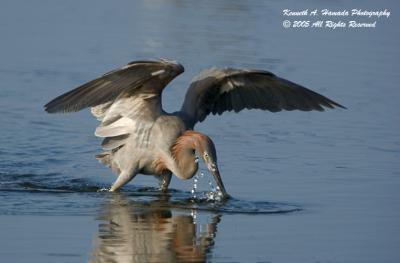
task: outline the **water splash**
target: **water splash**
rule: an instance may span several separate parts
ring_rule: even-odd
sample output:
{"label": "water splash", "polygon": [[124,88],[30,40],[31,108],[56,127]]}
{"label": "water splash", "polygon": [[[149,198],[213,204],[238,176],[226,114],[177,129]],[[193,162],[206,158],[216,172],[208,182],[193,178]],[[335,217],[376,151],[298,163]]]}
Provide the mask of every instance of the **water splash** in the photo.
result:
{"label": "water splash", "polygon": [[195,199],[197,198],[196,191],[197,191],[198,175],[196,174],[193,179],[193,185],[191,191],[192,198]]}
{"label": "water splash", "polygon": [[[214,186],[212,177],[209,173],[202,171],[200,171],[194,176],[193,181],[193,185],[191,191],[192,198],[195,200],[204,201],[208,201],[208,202],[212,201],[221,202],[223,199],[223,194],[219,187],[218,186]],[[206,175],[209,177],[208,182],[209,191],[198,191],[199,186],[200,182]]]}
{"label": "water splash", "polygon": [[195,224],[196,226],[197,222],[197,214],[198,214],[197,210],[191,210],[191,213],[190,214],[192,218],[193,222],[193,224]]}
{"label": "water splash", "polygon": [[215,201],[220,202],[224,200],[223,195],[218,186],[217,187],[213,189],[216,189],[205,193],[205,197],[207,198],[207,201]]}

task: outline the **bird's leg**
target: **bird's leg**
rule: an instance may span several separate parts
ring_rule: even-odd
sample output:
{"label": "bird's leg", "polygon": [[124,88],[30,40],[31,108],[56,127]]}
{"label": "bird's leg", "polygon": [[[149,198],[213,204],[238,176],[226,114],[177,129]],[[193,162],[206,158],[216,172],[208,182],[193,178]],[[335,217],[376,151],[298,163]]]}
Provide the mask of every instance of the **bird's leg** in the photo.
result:
{"label": "bird's leg", "polygon": [[166,192],[170,183],[172,175],[172,173],[168,171],[169,172],[163,172],[159,177],[160,189],[162,192]]}
{"label": "bird's leg", "polygon": [[137,173],[136,171],[132,172],[133,171],[124,171],[120,173],[117,179],[111,187],[110,192],[113,192],[117,190],[124,185],[134,178]]}

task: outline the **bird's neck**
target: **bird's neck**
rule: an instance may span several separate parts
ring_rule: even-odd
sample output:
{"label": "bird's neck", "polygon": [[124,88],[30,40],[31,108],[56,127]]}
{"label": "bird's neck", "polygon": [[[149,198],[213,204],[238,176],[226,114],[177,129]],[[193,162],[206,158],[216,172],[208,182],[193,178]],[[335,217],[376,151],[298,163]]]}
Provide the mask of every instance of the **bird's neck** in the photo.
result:
{"label": "bird's neck", "polygon": [[195,150],[198,144],[198,137],[199,133],[192,131],[187,131],[179,137],[178,137],[175,143],[171,148],[171,153],[175,161],[175,171],[173,171],[176,176],[182,179],[189,179],[194,176],[198,169],[198,164],[196,159]]}

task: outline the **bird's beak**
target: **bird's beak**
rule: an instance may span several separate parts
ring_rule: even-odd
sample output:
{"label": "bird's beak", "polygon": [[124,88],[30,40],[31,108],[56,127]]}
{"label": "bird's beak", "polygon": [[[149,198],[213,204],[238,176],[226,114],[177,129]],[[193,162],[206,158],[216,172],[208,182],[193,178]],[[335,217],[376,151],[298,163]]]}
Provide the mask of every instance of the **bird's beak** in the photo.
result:
{"label": "bird's beak", "polygon": [[207,166],[210,171],[212,174],[214,178],[216,183],[217,183],[219,190],[222,194],[223,195],[223,199],[227,199],[230,197],[228,193],[227,193],[221,178],[218,168],[216,164],[211,164],[207,163]]}

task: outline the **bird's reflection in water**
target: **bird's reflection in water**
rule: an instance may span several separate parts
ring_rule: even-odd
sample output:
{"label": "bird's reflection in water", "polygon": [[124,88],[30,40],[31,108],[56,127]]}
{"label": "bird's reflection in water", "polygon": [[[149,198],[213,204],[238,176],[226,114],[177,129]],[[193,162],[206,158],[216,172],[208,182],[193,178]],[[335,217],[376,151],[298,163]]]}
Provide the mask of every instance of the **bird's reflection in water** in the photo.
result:
{"label": "bird's reflection in water", "polygon": [[168,200],[167,196],[160,197],[156,200],[145,202],[140,202],[129,199],[121,194],[113,194],[112,199],[105,204],[100,216],[99,232],[97,237],[95,237],[94,248],[90,262],[116,262],[120,263],[124,262],[205,262],[210,255],[217,229],[217,225],[220,221],[222,215],[214,214],[207,214],[207,218],[206,222],[195,222],[199,219],[193,212],[180,210],[166,207]]}

